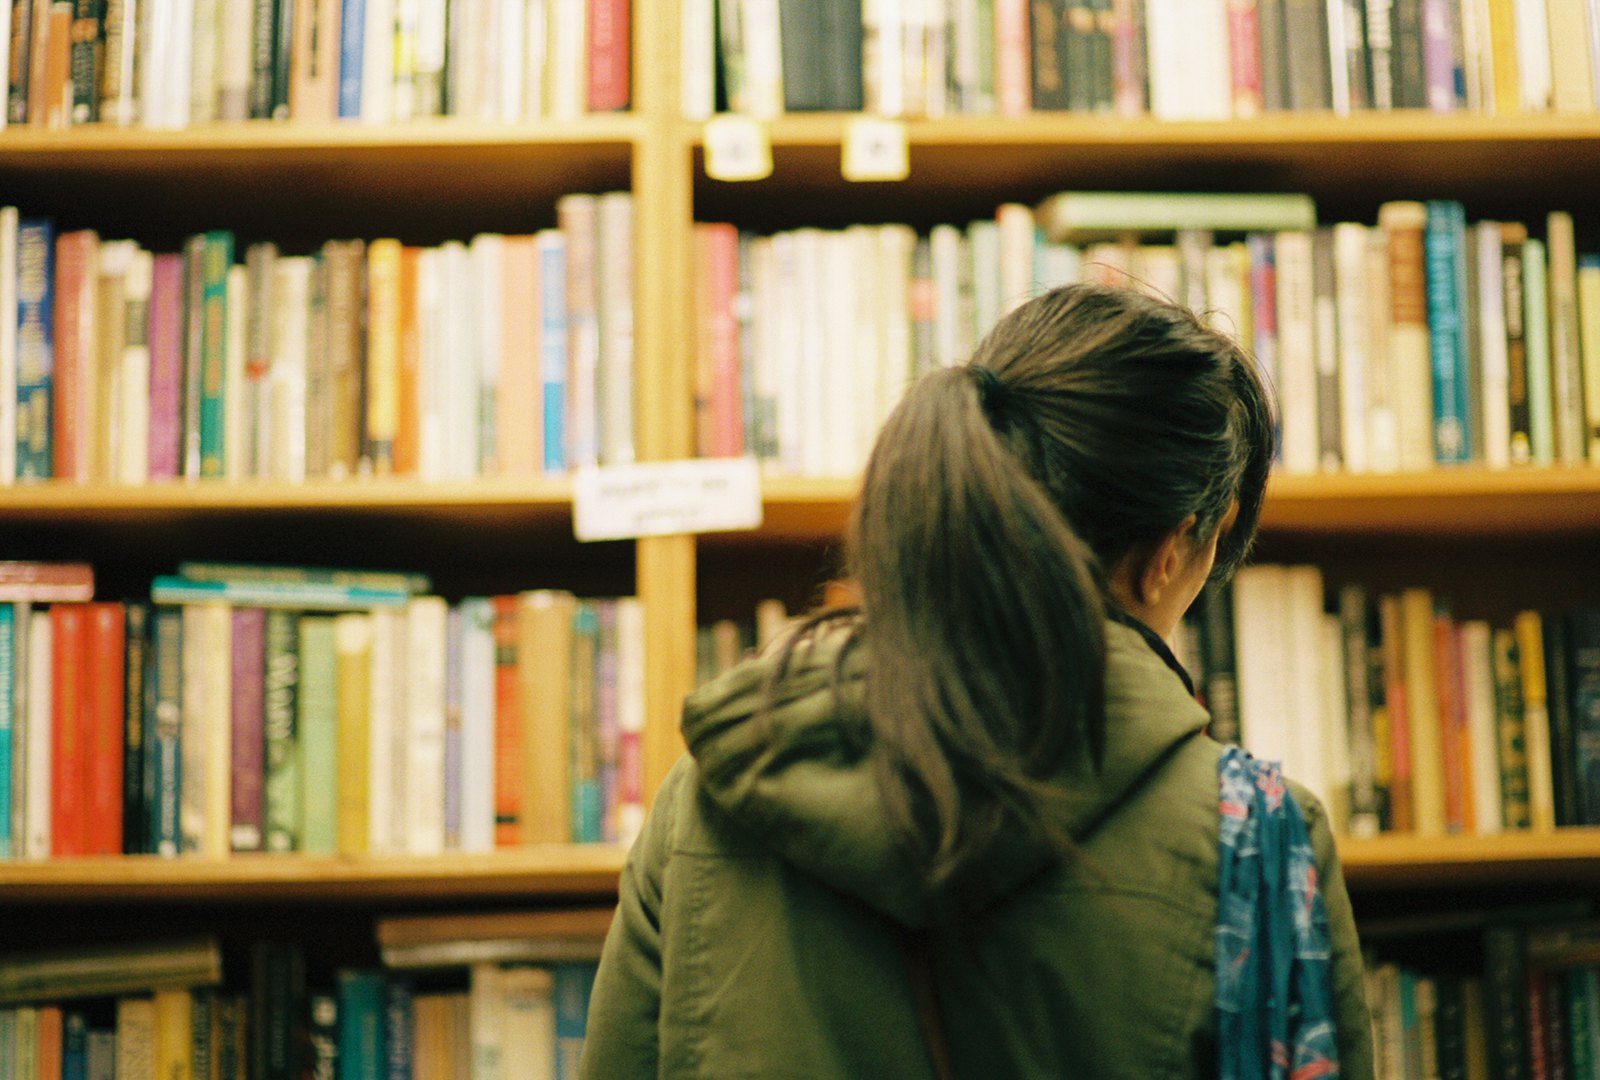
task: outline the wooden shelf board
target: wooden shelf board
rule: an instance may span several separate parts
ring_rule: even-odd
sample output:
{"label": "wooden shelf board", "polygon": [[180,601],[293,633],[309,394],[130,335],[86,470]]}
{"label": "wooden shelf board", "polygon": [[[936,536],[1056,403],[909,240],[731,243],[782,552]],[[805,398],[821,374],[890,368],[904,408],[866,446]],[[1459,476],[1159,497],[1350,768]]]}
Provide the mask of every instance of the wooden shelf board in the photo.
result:
{"label": "wooden shelf board", "polygon": [[[1600,468],[1581,467],[1497,470],[1478,468],[1440,469],[1423,473],[1368,475],[1275,476],[1270,484],[1262,528],[1269,533],[1498,537],[1577,534],[1600,531]],[[765,514],[760,536],[802,539],[827,539],[841,535],[858,488],[856,479],[772,478],[763,481]]]}
{"label": "wooden shelf board", "polygon": [[0,903],[63,902],[331,901],[482,899],[538,895],[614,895],[627,852],[613,845],[552,845],[474,855],[359,857],[291,855],[239,855],[226,860],[134,856],[0,863]]}
{"label": "wooden shelf board", "polygon": [[392,509],[451,512],[457,509],[520,508],[563,516],[570,514],[571,484],[566,478],[493,478],[454,482],[431,482],[400,478],[307,481],[303,483],[180,481],[142,485],[51,482],[0,487],[0,520],[164,514],[179,512],[291,511],[297,513],[320,510],[354,513]]}
{"label": "wooden shelf board", "polygon": [[1355,889],[1435,887],[1458,884],[1514,884],[1539,881],[1600,882],[1600,828],[1570,828],[1549,832],[1514,832],[1488,836],[1423,837],[1407,835],[1393,835],[1361,840],[1342,838],[1338,844],[1346,880]]}

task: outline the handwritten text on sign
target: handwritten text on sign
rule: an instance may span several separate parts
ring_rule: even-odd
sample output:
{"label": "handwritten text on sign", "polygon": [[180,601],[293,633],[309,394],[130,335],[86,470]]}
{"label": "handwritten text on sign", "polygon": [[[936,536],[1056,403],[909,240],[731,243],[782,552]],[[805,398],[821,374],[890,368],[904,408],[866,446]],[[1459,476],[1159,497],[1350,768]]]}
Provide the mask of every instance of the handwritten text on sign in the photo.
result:
{"label": "handwritten text on sign", "polygon": [[762,521],[760,470],[754,458],[675,461],[580,469],[574,483],[574,532],[580,541],[630,539],[639,537],[755,529]]}

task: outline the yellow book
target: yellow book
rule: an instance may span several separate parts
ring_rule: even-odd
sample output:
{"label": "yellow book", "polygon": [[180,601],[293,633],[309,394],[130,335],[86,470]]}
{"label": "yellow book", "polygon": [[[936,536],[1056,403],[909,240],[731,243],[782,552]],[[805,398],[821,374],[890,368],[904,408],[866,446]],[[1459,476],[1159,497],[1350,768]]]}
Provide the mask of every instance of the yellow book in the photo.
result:
{"label": "yellow book", "polygon": [[1584,422],[1583,426],[1588,460],[1592,464],[1600,465],[1600,258],[1580,256],[1578,263],[1578,301],[1580,332]]}
{"label": "yellow book", "polygon": [[192,998],[190,990],[161,990],[154,994],[156,1041],[157,1080],[195,1080],[192,1062]]}
{"label": "yellow book", "polygon": [[1516,616],[1515,627],[1522,683],[1529,794],[1530,823],[1534,830],[1554,830],[1555,822],[1550,732],[1541,616],[1535,611],[1523,611]]}
{"label": "yellow book", "polygon": [[1412,771],[1413,810],[1415,830],[1419,835],[1443,835],[1446,830],[1446,809],[1444,785],[1444,766],[1435,671],[1434,621],[1435,615],[1432,594],[1426,589],[1407,589],[1401,595],[1401,624],[1403,639],[1403,665]]}
{"label": "yellow book", "polygon": [[523,730],[523,805],[522,836],[524,844],[563,843],[571,839],[570,705],[573,622],[578,603],[572,593],[540,589],[519,595],[517,621],[518,691]]}
{"label": "yellow book", "polygon": [[372,631],[370,617],[364,614],[352,613],[335,616],[337,740],[338,744],[337,849],[343,855],[362,855],[368,852],[369,730]]}
{"label": "yellow book", "polygon": [[1520,78],[1516,34],[1516,0],[1488,0],[1490,50],[1493,75],[1492,87],[1494,112],[1500,115],[1514,115],[1522,112]]}
{"label": "yellow book", "polygon": [[402,245],[396,238],[373,240],[368,248],[367,396],[366,425],[374,473],[386,474],[393,472],[393,449],[399,426],[399,383],[402,327],[401,290]]}

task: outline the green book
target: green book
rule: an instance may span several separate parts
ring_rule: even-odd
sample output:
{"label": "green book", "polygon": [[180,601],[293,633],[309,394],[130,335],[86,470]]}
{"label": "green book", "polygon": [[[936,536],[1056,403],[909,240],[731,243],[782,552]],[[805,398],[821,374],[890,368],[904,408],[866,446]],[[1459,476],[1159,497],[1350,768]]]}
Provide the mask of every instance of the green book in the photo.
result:
{"label": "green book", "polygon": [[334,616],[303,616],[299,622],[299,645],[298,744],[303,801],[300,851],[329,855],[337,851],[338,762],[337,757],[337,694]]}
{"label": "green book", "polygon": [[264,693],[265,773],[265,848],[273,853],[300,850],[302,793],[301,756],[298,750],[297,701],[300,679],[299,613],[285,609],[273,609],[266,612]]}
{"label": "green book", "polygon": [[1306,231],[1316,228],[1315,202],[1306,194],[1255,194],[1111,192],[1082,192],[1066,191],[1047,198],[1037,209],[1036,222],[1048,243],[1078,243],[1115,239],[1130,234],[1175,233],[1181,230],[1205,230],[1240,233],[1253,232]]}
{"label": "green book", "polygon": [[200,331],[200,475],[204,478],[221,478],[225,475],[224,444],[225,435],[224,408],[228,319],[227,298],[227,277],[234,260],[234,240],[231,231],[212,231],[204,234],[201,273],[202,308]]}
{"label": "green book", "polygon": [[1530,416],[1530,439],[1534,464],[1549,466],[1554,462],[1554,441],[1550,341],[1548,314],[1548,267],[1544,242],[1529,238],[1524,248],[1525,335],[1527,352],[1528,383],[1527,387]]}

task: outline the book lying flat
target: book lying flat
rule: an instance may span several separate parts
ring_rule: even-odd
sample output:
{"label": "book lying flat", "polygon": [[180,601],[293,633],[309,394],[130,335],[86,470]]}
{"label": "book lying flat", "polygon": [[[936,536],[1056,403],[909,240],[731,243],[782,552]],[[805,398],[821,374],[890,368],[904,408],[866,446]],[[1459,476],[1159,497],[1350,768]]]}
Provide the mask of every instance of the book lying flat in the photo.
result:
{"label": "book lying flat", "polygon": [[0,1006],[72,998],[110,996],[219,984],[222,979],[221,945],[214,936],[187,940],[21,952],[0,955]]}
{"label": "book lying flat", "polygon": [[1306,194],[1090,192],[1067,191],[1046,198],[1037,210],[1037,224],[1047,242],[1076,244],[1142,233],[1168,233],[1180,230],[1208,230],[1220,232],[1269,232],[1313,229],[1316,225],[1315,204]]}

